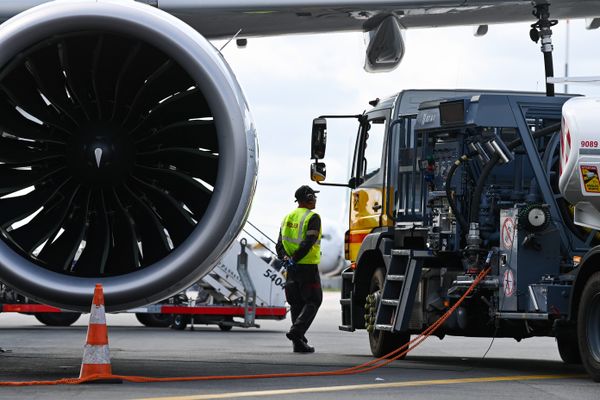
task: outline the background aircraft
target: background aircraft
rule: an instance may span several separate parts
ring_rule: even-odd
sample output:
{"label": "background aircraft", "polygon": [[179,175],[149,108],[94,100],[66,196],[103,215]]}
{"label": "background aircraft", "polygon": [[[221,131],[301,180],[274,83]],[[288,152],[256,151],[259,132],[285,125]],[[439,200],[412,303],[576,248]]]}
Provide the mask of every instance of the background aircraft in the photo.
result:
{"label": "background aircraft", "polygon": [[[2,105],[0,123],[3,138],[1,218],[3,241],[0,245],[0,278],[31,297],[67,308],[87,309],[92,285],[102,281],[110,309],[126,308],[164,298],[206,273],[235,237],[246,215],[255,184],[256,164],[254,129],[244,97],[232,72],[216,50],[197,33],[177,19],[151,7],[131,2],[109,1],[53,2],[40,8],[26,11],[0,28],[0,82]],[[242,27],[247,35],[357,29],[368,29],[373,43],[385,42],[386,32],[397,32],[396,26],[407,27],[530,19],[530,2],[373,2],[281,3],[219,2],[214,4],[166,0],[158,6],[181,17],[210,38],[230,36]],[[556,1],[556,16],[598,15],[598,2]],[[388,66],[401,58],[400,36],[395,36],[390,47],[369,46],[372,65],[391,48],[391,58],[380,58]],[[6,18],[38,2],[3,2],[0,12]],[[392,16],[391,31],[377,29],[384,20]]]}
{"label": "background aircraft", "polygon": [[323,228],[321,244],[321,261],[319,265],[319,270],[322,275],[329,276],[339,275],[346,264],[344,253],[344,237],[343,226],[338,223],[324,219],[323,224]]}

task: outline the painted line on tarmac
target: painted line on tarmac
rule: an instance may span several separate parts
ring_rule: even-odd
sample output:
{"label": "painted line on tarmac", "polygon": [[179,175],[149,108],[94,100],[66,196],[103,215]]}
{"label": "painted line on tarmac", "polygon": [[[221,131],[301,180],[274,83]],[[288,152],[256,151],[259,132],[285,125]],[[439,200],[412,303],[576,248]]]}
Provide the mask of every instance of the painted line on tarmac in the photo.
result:
{"label": "painted line on tarmac", "polygon": [[307,393],[316,393],[346,391],[381,389],[438,385],[447,385],[471,383],[540,380],[578,378],[588,376],[584,374],[556,374],[554,375],[526,375],[471,378],[446,379],[438,380],[425,380],[370,384],[317,387],[255,391],[221,393],[197,395],[163,397],[147,398],[144,400],[203,400],[269,396],[293,395]]}

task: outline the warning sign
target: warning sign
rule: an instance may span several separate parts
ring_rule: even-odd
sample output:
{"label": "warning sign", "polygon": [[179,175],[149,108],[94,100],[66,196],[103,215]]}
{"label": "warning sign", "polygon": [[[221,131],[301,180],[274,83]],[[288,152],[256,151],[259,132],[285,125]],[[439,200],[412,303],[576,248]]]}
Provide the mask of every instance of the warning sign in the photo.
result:
{"label": "warning sign", "polygon": [[503,248],[508,249],[512,248],[515,232],[515,228],[514,219],[511,217],[506,217],[502,226],[501,231],[501,243]]}
{"label": "warning sign", "polygon": [[515,283],[513,271],[509,268],[507,269],[506,269],[503,276],[503,280],[504,294],[506,297],[510,297],[514,294],[515,290]]}
{"label": "warning sign", "polygon": [[585,192],[590,193],[600,193],[600,179],[598,173],[598,167],[591,165],[580,165],[580,169],[584,188]]}

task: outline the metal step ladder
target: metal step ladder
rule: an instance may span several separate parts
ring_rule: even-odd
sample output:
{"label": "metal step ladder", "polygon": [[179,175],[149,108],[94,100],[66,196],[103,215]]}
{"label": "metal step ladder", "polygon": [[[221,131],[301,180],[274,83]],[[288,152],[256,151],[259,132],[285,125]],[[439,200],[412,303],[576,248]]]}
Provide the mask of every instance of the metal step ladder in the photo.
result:
{"label": "metal step ladder", "polygon": [[408,331],[412,310],[414,304],[416,292],[421,276],[422,267],[425,259],[431,257],[430,251],[416,250],[392,249],[392,259],[387,272],[378,307],[376,316],[375,325],[375,330],[394,332],[404,332]]}

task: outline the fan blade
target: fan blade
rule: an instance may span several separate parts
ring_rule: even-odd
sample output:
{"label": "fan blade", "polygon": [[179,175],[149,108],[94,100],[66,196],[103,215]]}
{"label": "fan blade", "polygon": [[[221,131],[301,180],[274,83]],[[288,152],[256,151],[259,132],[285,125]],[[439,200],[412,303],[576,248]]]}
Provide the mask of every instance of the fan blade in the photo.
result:
{"label": "fan blade", "polygon": [[218,165],[218,157],[209,152],[191,149],[179,148],[168,148],[145,153],[137,153],[136,162],[155,167],[162,165],[174,166],[180,171],[192,176],[200,178],[213,186],[217,179]]}
{"label": "fan blade", "polygon": [[53,179],[47,179],[42,183],[40,189],[36,186],[35,190],[23,196],[0,199],[0,226],[5,229],[12,224],[25,218],[46,205],[49,201],[61,188],[65,183],[66,176],[64,174],[64,169],[54,173],[54,178],[58,178],[62,184],[58,185],[51,181]]}
{"label": "fan blade", "polygon": [[85,239],[86,245],[81,255],[72,268],[80,276],[95,276],[104,274],[108,257],[111,242],[108,219],[104,195],[102,190],[92,190],[91,207],[90,212],[88,212],[88,228],[86,232]]}
{"label": "fan blade", "polygon": [[138,229],[139,238],[141,242],[142,250],[142,260],[144,265],[148,265],[161,259],[171,251],[164,230],[164,228],[155,214],[152,210],[142,199],[126,186],[123,186],[121,191],[118,193],[120,198],[126,199],[132,205],[129,209],[131,214]]}
{"label": "fan blade", "polygon": [[50,47],[42,48],[28,57],[25,62],[25,67],[33,78],[39,89],[56,109],[61,113],[65,115],[72,121],[75,126],[79,126],[78,122],[82,116],[76,113],[71,99],[67,96],[65,77],[61,66],[57,47],[52,46]]}
{"label": "fan blade", "polygon": [[115,212],[110,222],[110,230],[112,234],[112,245],[107,262],[106,274],[126,273],[136,269],[140,266],[140,257],[135,229],[135,225],[133,219],[128,211],[123,205],[113,188],[107,198],[107,207]]}
{"label": "fan blade", "polygon": [[56,271],[62,271],[69,270],[73,259],[84,237],[87,228],[86,224],[91,192],[88,188],[85,190],[80,190],[75,197],[70,212],[61,228],[65,231],[57,237],[47,243],[41,251],[37,258],[45,263],[49,269]]}
{"label": "fan blade", "polygon": [[131,123],[136,124],[139,119],[143,117],[160,102],[168,97],[184,91],[193,86],[194,82],[185,71],[171,60],[168,60],[157,69],[148,79],[138,92],[132,104],[130,112],[126,119],[127,125]]}
{"label": "fan blade", "polygon": [[0,130],[19,138],[34,140],[40,142],[49,142],[63,144],[65,143],[65,135],[60,133],[62,131],[53,131],[33,122],[26,118],[21,114],[9,103],[4,98],[0,97]]}
{"label": "fan blade", "polygon": [[0,152],[0,160],[6,165],[14,168],[18,168],[29,167],[41,164],[49,163],[53,163],[63,159],[66,157],[62,155],[55,155],[45,156],[33,154],[29,154],[24,158],[22,158],[18,161],[11,160],[6,158]]}
{"label": "fan blade", "polygon": [[207,208],[211,195],[210,191],[192,178],[179,172],[175,171],[141,166],[137,166],[138,176],[146,182],[156,182],[156,186],[160,186],[163,190],[167,190],[171,195],[179,201],[184,203],[191,211],[194,215],[194,219],[199,221]]}
{"label": "fan blade", "polygon": [[[132,49],[129,41],[124,41],[122,37],[106,34],[102,38],[95,51],[92,75],[93,82],[101,117],[105,120],[111,119],[114,113],[117,84],[122,71],[132,59]],[[113,60],[126,60],[125,63],[117,62]]]}
{"label": "fan blade", "polygon": [[166,62],[165,56],[154,48],[144,44],[136,44],[132,53],[132,55],[139,46],[139,50],[131,60],[131,62],[127,61],[123,67],[116,91],[115,108],[112,120],[117,121],[124,121],[131,110],[131,104],[135,103],[135,98],[147,81],[151,80],[152,74],[162,65]]}
{"label": "fan blade", "polygon": [[5,78],[0,81],[0,87],[14,107],[19,107],[33,117],[47,125],[60,130],[69,136],[75,125],[70,121],[61,119],[56,109],[48,106],[44,101],[34,81],[25,68],[21,67],[12,70]]}
{"label": "fan blade", "polygon": [[102,49],[104,45],[104,37],[102,34],[97,40],[94,48],[92,66],[90,80],[91,78],[93,92],[95,101],[94,102],[97,110],[98,120],[102,120],[103,118],[102,101],[100,91],[100,86],[98,80],[98,75],[101,73],[99,64],[100,64]]}
{"label": "fan blade", "polygon": [[123,93],[126,86],[126,78],[130,73],[135,60],[138,56],[140,52],[141,48],[141,43],[137,42],[131,48],[124,62],[116,79],[114,90],[114,96],[112,113],[110,119],[114,120],[118,110],[120,107],[120,103],[119,101],[121,97],[124,97]]}
{"label": "fan blade", "polygon": [[[8,165],[0,165],[0,195],[3,196],[31,186],[40,184],[54,173],[64,169],[59,163],[53,166],[48,168],[32,170],[28,170],[12,169],[12,166]],[[0,207],[0,215],[3,211]],[[2,200],[0,199],[0,205]]]}
{"label": "fan blade", "polygon": [[9,238],[16,243],[24,251],[29,254],[50,237],[53,237],[59,230],[62,223],[70,209],[79,186],[71,181],[50,198],[43,208],[45,209],[41,212],[28,223],[8,233]]}
{"label": "fan blade", "polygon": [[4,163],[16,164],[26,166],[39,160],[63,157],[57,150],[53,151],[46,148],[42,148],[36,143],[28,141],[14,139],[0,136],[0,161]]}
{"label": "fan blade", "polygon": [[159,189],[140,180],[134,179],[139,188],[148,198],[156,210],[163,224],[169,233],[173,242],[176,246],[183,242],[193,230],[195,226],[194,222],[185,210],[182,205],[167,193]]}
{"label": "fan blade", "polygon": [[66,78],[68,89],[74,100],[74,105],[82,111],[89,121],[96,116],[96,112],[90,100],[92,96],[92,89],[89,77],[89,71],[91,67],[93,48],[89,45],[90,37],[85,35],[67,38],[58,44],[59,59]]}
{"label": "fan blade", "polygon": [[13,223],[21,220],[32,214],[42,207],[46,205],[53,196],[64,186],[66,177],[64,173],[64,169],[54,173],[52,177],[63,183],[59,185],[52,182],[52,179],[48,179],[33,191],[23,196],[0,199],[0,225],[4,230]]}
{"label": "fan blade", "polygon": [[186,92],[182,92],[157,105],[144,116],[140,120],[139,124],[131,131],[133,135],[138,136],[147,135],[150,128],[155,127],[159,128],[166,125],[197,118],[204,118],[211,117],[211,113],[203,95],[197,88]]}
{"label": "fan blade", "polygon": [[178,122],[153,131],[150,135],[141,137],[136,141],[136,145],[153,148],[151,147],[179,147],[207,149],[214,153],[218,153],[218,140],[214,122],[211,120],[194,120],[188,121]]}

